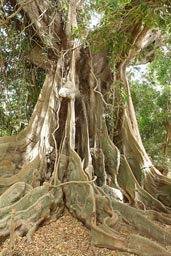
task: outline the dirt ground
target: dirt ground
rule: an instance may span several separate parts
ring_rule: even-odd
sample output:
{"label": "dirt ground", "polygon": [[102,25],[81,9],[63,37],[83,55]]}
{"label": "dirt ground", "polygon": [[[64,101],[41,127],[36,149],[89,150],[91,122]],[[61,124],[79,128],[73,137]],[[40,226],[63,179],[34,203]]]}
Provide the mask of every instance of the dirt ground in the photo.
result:
{"label": "dirt ground", "polygon": [[[25,238],[16,238],[15,250],[12,256],[133,256],[133,254],[109,250],[104,248],[97,248],[91,245],[91,241],[90,232],[83,224],[73,217],[71,215],[66,209],[63,216],[57,220],[41,227],[34,234],[32,242],[28,242]],[[9,250],[10,242],[8,238],[3,244],[0,249],[0,256],[11,256]]]}

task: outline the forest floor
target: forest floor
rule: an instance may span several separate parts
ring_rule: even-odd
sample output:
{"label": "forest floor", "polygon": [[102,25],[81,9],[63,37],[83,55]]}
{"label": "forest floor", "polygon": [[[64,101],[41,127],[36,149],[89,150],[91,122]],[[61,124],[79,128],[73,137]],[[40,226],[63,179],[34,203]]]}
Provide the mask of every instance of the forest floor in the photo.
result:
{"label": "forest floor", "polygon": [[[91,243],[90,231],[80,222],[76,218],[72,217],[70,213],[66,209],[64,214],[61,218],[46,225],[41,226],[35,233],[31,242],[29,242],[24,238],[17,238],[16,241],[15,250],[12,256],[133,256],[133,254],[109,250],[104,248],[100,248],[94,247]],[[0,249],[0,256],[9,256],[11,255],[9,251],[10,245],[10,241],[8,238],[3,244]]]}

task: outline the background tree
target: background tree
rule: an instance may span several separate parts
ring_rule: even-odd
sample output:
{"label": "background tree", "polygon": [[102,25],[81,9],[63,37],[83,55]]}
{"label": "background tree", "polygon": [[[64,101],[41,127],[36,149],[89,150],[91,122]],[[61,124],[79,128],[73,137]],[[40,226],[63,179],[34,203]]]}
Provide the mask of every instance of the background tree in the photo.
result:
{"label": "background tree", "polygon": [[[155,50],[161,44],[161,29],[169,25],[170,5],[169,1],[103,1],[103,0],[88,2],[72,0],[66,2],[49,0],[12,0],[2,2],[2,16],[1,26],[5,28],[12,24],[19,33],[30,39],[31,46],[28,55],[28,60],[37,67],[45,70],[45,79],[32,115],[26,128],[14,136],[0,138],[0,194],[0,236],[2,241],[10,232],[10,220],[15,220],[15,230],[30,239],[40,223],[51,218],[58,218],[63,212],[65,206],[71,213],[91,229],[92,241],[96,246],[107,247],[141,255],[170,255],[164,245],[170,245],[171,235],[161,227],[160,223],[170,224],[171,190],[171,181],[166,177],[162,176],[152,164],[144,148],[140,135],[131,96],[129,83],[126,74],[126,69],[132,61],[151,60]],[[88,25],[89,19],[94,10],[101,16],[101,22],[94,30]],[[114,129],[105,118],[108,114],[108,121],[114,120]],[[12,208],[16,214],[10,215]]]}
{"label": "background tree", "polygon": [[140,131],[145,147],[157,166],[167,170],[170,165],[170,159],[169,155],[170,151],[169,126],[170,121],[170,105],[171,107],[170,98],[170,57],[169,48],[164,48],[156,52],[154,61],[145,68],[145,74],[141,67],[136,67],[137,71],[134,73],[138,73],[135,78],[132,79],[132,85],[131,85],[134,104],[136,111],[136,117],[137,115]]}
{"label": "background tree", "polygon": [[28,36],[24,33],[20,33],[13,25],[7,25],[9,26],[2,27],[0,31],[0,40],[1,50],[0,54],[1,72],[0,80],[1,86],[0,88],[1,92],[0,97],[1,121],[0,119],[1,126],[0,130],[1,136],[5,135],[9,135],[16,134],[16,132],[23,128],[27,125],[33,110],[35,104],[37,100],[44,77],[44,70],[40,69],[29,62],[27,56],[31,50],[31,45],[29,42]]}

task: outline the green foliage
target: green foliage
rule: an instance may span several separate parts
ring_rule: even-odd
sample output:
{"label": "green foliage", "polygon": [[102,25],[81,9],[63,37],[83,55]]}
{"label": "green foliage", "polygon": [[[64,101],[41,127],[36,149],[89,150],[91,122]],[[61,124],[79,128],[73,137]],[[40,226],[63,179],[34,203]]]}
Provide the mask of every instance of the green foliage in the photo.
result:
{"label": "green foliage", "polygon": [[132,95],[136,111],[139,124],[140,131],[142,135],[143,140],[146,141],[151,138],[152,134],[157,140],[158,137],[158,141],[159,143],[162,139],[161,131],[162,120],[160,116],[161,109],[158,104],[157,104],[160,97],[160,92],[156,90],[156,89],[152,84],[152,86],[146,81],[142,81],[141,83],[137,81],[135,81],[132,85]]}
{"label": "green foliage", "polygon": [[150,84],[150,81],[146,81],[138,82],[140,81],[135,81],[132,85],[132,96],[133,100],[140,131],[141,137],[143,141],[143,143],[146,149],[149,154],[153,159],[153,160],[157,159],[162,156],[162,144],[164,133],[164,128],[162,122],[163,121],[161,115],[162,108],[158,105],[158,102],[161,96],[159,91],[157,91],[154,84]]}
{"label": "green foliage", "polygon": [[165,0],[161,1],[152,1],[144,0],[146,1],[112,0],[96,0],[94,4],[94,8],[96,12],[101,14],[101,19],[100,26],[91,35],[90,39],[91,43],[95,42],[94,46],[94,50],[98,51],[105,48],[109,53],[111,58],[112,64],[119,62],[126,57],[131,47],[136,33],[141,30],[142,25],[151,28],[158,28],[164,31],[171,29],[170,17],[171,11],[171,3]]}
{"label": "green foliage", "polygon": [[149,77],[153,82],[161,87],[161,93],[160,97],[157,102],[159,106],[161,109],[161,117],[164,123],[165,122],[170,121],[171,123],[171,67],[170,50],[165,47],[161,50],[159,50],[156,54],[156,58],[154,62],[150,65],[149,73]]}
{"label": "green foliage", "polygon": [[[148,69],[145,71],[146,75],[136,80],[132,81],[132,95],[137,117],[139,125],[140,132],[143,140],[144,145],[148,152],[158,165],[168,165],[168,160],[167,156],[162,156],[162,147],[164,136],[166,132],[165,127],[165,122],[171,122],[171,67],[170,52],[165,48],[158,51],[155,59],[152,63],[148,65]],[[169,152],[171,152],[171,144],[169,147]]]}
{"label": "green foliage", "polygon": [[27,125],[35,104],[40,91],[41,84],[44,76],[43,72],[40,69],[39,71],[32,67],[27,60],[27,56],[30,50],[30,43],[25,33],[20,33],[12,26],[9,25],[5,27],[0,29],[0,95],[0,111],[1,115],[0,122],[0,136],[14,134],[18,131],[23,128]]}

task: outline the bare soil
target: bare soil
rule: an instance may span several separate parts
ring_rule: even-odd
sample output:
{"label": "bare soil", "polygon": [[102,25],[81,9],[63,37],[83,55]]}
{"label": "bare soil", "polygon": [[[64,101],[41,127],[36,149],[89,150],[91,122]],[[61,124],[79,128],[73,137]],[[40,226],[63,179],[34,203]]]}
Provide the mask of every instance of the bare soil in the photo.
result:
{"label": "bare soil", "polygon": [[[17,237],[14,251],[13,256],[133,256],[133,254],[109,250],[104,248],[97,248],[91,245],[91,240],[90,231],[80,222],[76,218],[72,217],[70,213],[66,209],[64,214],[61,218],[46,225],[41,226],[35,233],[31,242],[29,242],[23,237]],[[8,238],[3,244],[0,249],[0,256],[11,256],[10,251],[10,241]]]}

